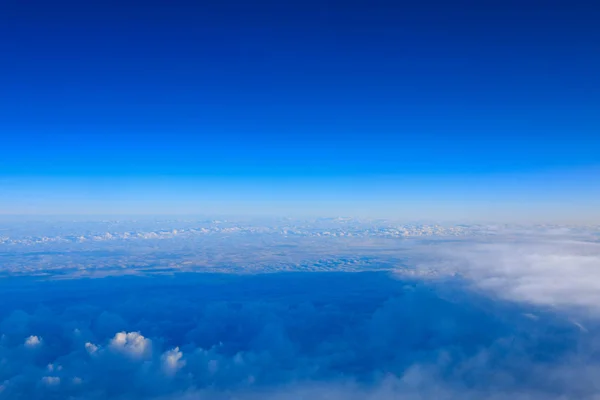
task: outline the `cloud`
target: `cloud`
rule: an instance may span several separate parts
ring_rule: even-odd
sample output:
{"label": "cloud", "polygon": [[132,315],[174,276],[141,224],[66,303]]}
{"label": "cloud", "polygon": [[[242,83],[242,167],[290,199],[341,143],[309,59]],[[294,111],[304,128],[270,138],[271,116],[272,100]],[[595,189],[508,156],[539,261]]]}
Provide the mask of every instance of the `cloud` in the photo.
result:
{"label": "cloud", "polygon": [[94,345],[93,343],[87,342],[85,344],[85,348],[88,353],[91,354],[95,354],[98,350],[98,346]]}
{"label": "cloud", "polygon": [[59,377],[53,376],[44,376],[42,379],[42,383],[43,383],[48,386],[55,386],[59,385],[61,381]]}
{"label": "cloud", "polygon": [[50,363],[47,365],[47,369],[49,372],[60,371],[62,370],[62,366],[61,365],[57,365]]}
{"label": "cloud", "polygon": [[134,358],[140,358],[147,357],[151,351],[151,341],[138,332],[118,332],[110,342],[109,346],[115,351],[128,355]]}
{"label": "cloud", "polygon": [[[600,319],[594,297],[598,279],[596,269],[597,244],[571,238],[538,236],[514,240],[504,232],[500,237],[450,241],[417,242],[397,248],[388,245],[384,251],[405,273],[371,272],[303,272],[260,274],[179,274],[159,276],[51,280],[14,277],[0,285],[10,285],[12,297],[0,305],[0,382],[5,398],[97,400],[194,400],[198,399],[287,400],[306,398],[313,400],[415,400],[436,399],[547,400],[598,400],[600,365]],[[33,336],[44,344],[33,351],[22,343]],[[362,250],[354,248],[358,260]]]}
{"label": "cloud", "polygon": [[163,353],[161,358],[162,360],[163,368],[166,374],[171,375],[175,374],[178,370],[184,367],[186,363],[182,358],[184,354],[179,350],[179,346],[174,348]]}
{"label": "cloud", "polygon": [[502,298],[536,305],[563,308],[575,308],[588,312],[600,312],[600,243],[593,242],[558,239],[508,241],[502,237],[493,242],[459,243],[442,244],[430,250],[429,259],[420,263],[418,269],[437,272],[443,275],[458,274],[471,281],[476,288]]}
{"label": "cloud", "polygon": [[41,340],[38,336],[32,335],[28,337],[27,337],[24,343],[25,347],[31,348],[35,348],[41,346],[42,341]]}

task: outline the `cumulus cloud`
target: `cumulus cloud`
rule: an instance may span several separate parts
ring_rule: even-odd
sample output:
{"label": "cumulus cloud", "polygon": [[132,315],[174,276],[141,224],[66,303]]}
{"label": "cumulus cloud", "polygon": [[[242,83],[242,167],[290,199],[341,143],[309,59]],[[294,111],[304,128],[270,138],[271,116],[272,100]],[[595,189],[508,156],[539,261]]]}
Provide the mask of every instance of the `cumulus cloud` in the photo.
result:
{"label": "cumulus cloud", "polygon": [[85,343],[85,348],[88,353],[91,354],[95,354],[98,350],[98,346],[95,345],[95,344],[88,342]]}
{"label": "cumulus cloud", "polygon": [[139,333],[141,332],[117,332],[109,344],[112,349],[116,351],[130,356],[136,358],[141,358],[149,355],[151,351],[151,341]]}
{"label": "cumulus cloud", "polygon": [[42,342],[40,337],[33,335],[32,335],[28,337],[27,337],[24,343],[25,346],[29,348],[35,348],[40,346]]}
{"label": "cumulus cloud", "polygon": [[183,355],[178,346],[164,353],[161,358],[162,360],[163,368],[166,374],[171,375],[175,374],[177,371],[185,366],[185,360],[182,359]]}

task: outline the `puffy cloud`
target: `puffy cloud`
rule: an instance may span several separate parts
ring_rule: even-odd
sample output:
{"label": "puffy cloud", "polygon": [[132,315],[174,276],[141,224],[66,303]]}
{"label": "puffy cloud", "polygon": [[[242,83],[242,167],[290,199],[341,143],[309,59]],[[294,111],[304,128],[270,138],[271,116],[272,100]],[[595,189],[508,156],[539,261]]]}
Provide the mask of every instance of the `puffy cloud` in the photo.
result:
{"label": "puffy cloud", "polygon": [[91,354],[95,354],[98,350],[98,346],[95,345],[95,344],[88,342],[85,343],[85,348],[88,353]]}
{"label": "puffy cloud", "polygon": [[184,367],[186,363],[182,358],[184,354],[180,350],[178,346],[174,348],[163,353],[161,358],[163,366],[164,371],[169,375],[173,375],[180,369]]}
{"label": "puffy cloud", "polygon": [[32,336],[27,337],[24,343],[25,346],[29,348],[35,348],[41,346],[41,344],[42,342],[40,337],[34,335],[30,335]]}
{"label": "puffy cloud", "polygon": [[128,355],[135,358],[147,357],[151,351],[151,341],[139,333],[141,332],[118,332],[110,342],[110,347],[114,350]]}

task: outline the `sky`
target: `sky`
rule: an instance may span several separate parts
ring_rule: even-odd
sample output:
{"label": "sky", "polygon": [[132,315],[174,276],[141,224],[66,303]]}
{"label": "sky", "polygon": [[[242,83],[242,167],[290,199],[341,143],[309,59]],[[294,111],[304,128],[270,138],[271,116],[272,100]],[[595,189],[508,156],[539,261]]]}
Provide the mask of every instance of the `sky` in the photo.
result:
{"label": "sky", "polygon": [[348,215],[380,217],[571,222],[600,222],[600,212],[595,206],[600,200],[600,72],[600,6],[591,1],[426,1],[414,2],[392,1],[169,1],[5,1],[0,4],[0,136],[0,214],[74,214],[200,213]]}

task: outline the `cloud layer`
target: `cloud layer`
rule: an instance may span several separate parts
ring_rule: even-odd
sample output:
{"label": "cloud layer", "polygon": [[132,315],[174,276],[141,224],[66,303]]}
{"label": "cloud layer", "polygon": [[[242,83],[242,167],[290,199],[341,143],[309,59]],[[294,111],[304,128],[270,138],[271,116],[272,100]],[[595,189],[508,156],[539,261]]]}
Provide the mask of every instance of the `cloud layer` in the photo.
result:
{"label": "cloud layer", "polygon": [[[599,390],[596,375],[600,370],[600,343],[596,338],[600,330],[594,319],[584,320],[585,332],[571,322],[571,315],[551,313],[543,307],[505,302],[468,292],[468,284],[461,280],[429,281],[403,280],[386,273],[294,273],[251,276],[197,274],[147,278],[116,278],[36,282],[21,278],[10,282],[15,294],[10,301],[1,306],[0,379],[3,398],[56,399],[244,399],[394,399],[458,398],[525,399],[594,399]],[[43,338],[34,348],[23,345],[33,337]]]}
{"label": "cloud layer", "polygon": [[[340,399],[454,399],[531,400],[600,399],[600,243],[597,230],[559,227],[512,228],[491,226],[438,228],[421,225],[399,227],[386,222],[368,223],[349,220],[324,220],[301,224],[284,222],[268,228],[214,221],[201,228],[182,223],[140,227],[140,232],[155,232],[151,237],[106,231],[109,235],[87,232],[83,240],[72,231],[32,241],[28,233],[14,234],[3,242],[0,314],[0,399],[156,400],[237,399],[243,400]],[[94,279],[82,279],[113,274],[117,276]]]}
{"label": "cloud layer", "polygon": [[600,242],[592,241],[568,240],[561,238],[521,238],[517,241],[501,237],[491,241],[440,243],[417,263],[417,270],[434,271],[444,276],[459,274],[483,292],[514,301],[559,308],[576,308],[583,312],[600,312]]}

